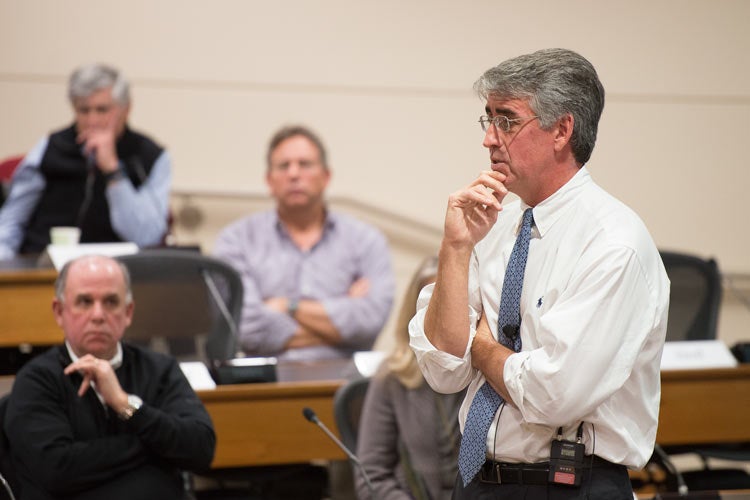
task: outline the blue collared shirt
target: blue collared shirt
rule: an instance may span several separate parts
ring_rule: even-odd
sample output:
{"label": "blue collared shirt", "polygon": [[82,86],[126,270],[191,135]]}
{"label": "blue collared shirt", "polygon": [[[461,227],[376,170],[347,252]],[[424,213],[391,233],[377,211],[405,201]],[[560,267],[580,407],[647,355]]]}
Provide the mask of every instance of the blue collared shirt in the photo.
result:
{"label": "blue collared shirt", "polygon": [[[381,232],[369,225],[343,214],[328,213],[321,239],[311,249],[304,251],[295,245],[274,211],[266,211],[237,220],[222,231],[215,244],[214,253],[237,269],[243,277],[244,301],[240,331],[241,346],[247,354],[259,356],[280,356],[287,359],[316,359],[349,357],[354,351],[370,349],[388,317],[394,295],[394,280],[387,241]],[[282,353],[284,346],[298,328],[297,322],[287,314],[275,311],[265,306],[264,300],[273,297],[284,297],[301,300],[307,299],[320,301],[343,340],[338,346],[319,346],[296,349]],[[369,279],[369,294],[360,298],[348,297],[348,291],[353,282],[362,277]]]}
{"label": "blue collared shirt", "polygon": [[[147,179],[137,188],[125,179],[109,183],[106,189],[106,195],[110,210],[110,218],[113,230],[124,240],[131,241],[142,247],[153,246],[159,244],[167,229],[169,191],[171,183],[171,158],[165,149],[157,159]],[[46,187],[46,180],[40,169],[40,165],[48,144],[49,137],[45,137],[34,146],[18,166],[13,176],[9,197],[0,210],[0,260],[13,258],[23,241],[25,226],[29,221]]]}

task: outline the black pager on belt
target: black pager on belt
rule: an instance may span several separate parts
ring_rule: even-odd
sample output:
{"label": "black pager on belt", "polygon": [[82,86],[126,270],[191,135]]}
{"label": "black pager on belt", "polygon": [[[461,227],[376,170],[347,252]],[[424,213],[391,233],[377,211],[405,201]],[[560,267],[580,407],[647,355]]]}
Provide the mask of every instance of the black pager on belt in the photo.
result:
{"label": "black pager on belt", "polygon": [[562,427],[558,428],[558,437],[551,442],[550,457],[549,483],[572,486],[579,486],[581,482],[585,452],[585,447],[582,442],[583,422],[579,426],[577,432],[577,438],[576,442],[565,440],[562,439]]}

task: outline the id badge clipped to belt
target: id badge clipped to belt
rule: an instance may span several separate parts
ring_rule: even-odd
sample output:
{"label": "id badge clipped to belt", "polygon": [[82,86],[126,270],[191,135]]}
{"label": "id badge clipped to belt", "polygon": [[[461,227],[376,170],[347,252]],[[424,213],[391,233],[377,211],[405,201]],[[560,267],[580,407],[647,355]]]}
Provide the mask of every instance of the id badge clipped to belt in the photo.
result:
{"label": "id badge clipped to belt", "polygon": [[550,483],[571,486],[579,486],[582,478],[585,452],[585,446],[582,442],[583,422],[579,426],[577,432],[577,439],[575,442],[562,439],[562,427],[558,428],[558,437],[552,441],[550,451],[550,467],[548,479]]}

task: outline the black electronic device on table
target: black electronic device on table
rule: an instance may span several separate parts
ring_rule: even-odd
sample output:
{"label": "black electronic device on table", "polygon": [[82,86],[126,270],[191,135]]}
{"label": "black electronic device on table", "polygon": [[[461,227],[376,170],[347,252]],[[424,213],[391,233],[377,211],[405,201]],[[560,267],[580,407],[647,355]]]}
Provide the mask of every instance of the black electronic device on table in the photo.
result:
{"label": "black electronic device on table", "polygon": [[277,382],[277,358],[273,357],[245,357],[231,359],[220,363],[214,366],[212,370],[212,375],[217,384],[221,385],[251,383]]}

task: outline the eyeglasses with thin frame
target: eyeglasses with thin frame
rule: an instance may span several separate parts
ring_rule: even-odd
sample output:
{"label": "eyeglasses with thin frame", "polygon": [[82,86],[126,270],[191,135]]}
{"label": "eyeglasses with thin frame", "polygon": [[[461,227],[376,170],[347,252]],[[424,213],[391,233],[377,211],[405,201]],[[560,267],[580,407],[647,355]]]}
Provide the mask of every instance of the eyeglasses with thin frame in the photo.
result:
{"label": "eyeglasses with thin frame", "polygon": [[485,115],[481,115],[478,121],[483,131],[486,132],[492,123],[498,130],[508,134],[510,132],[514,124],[526,120],[530,121],[539,118],[537,115],[532,116],[520,117],[511,119],[504,115],[497,115],[492,117]]}

